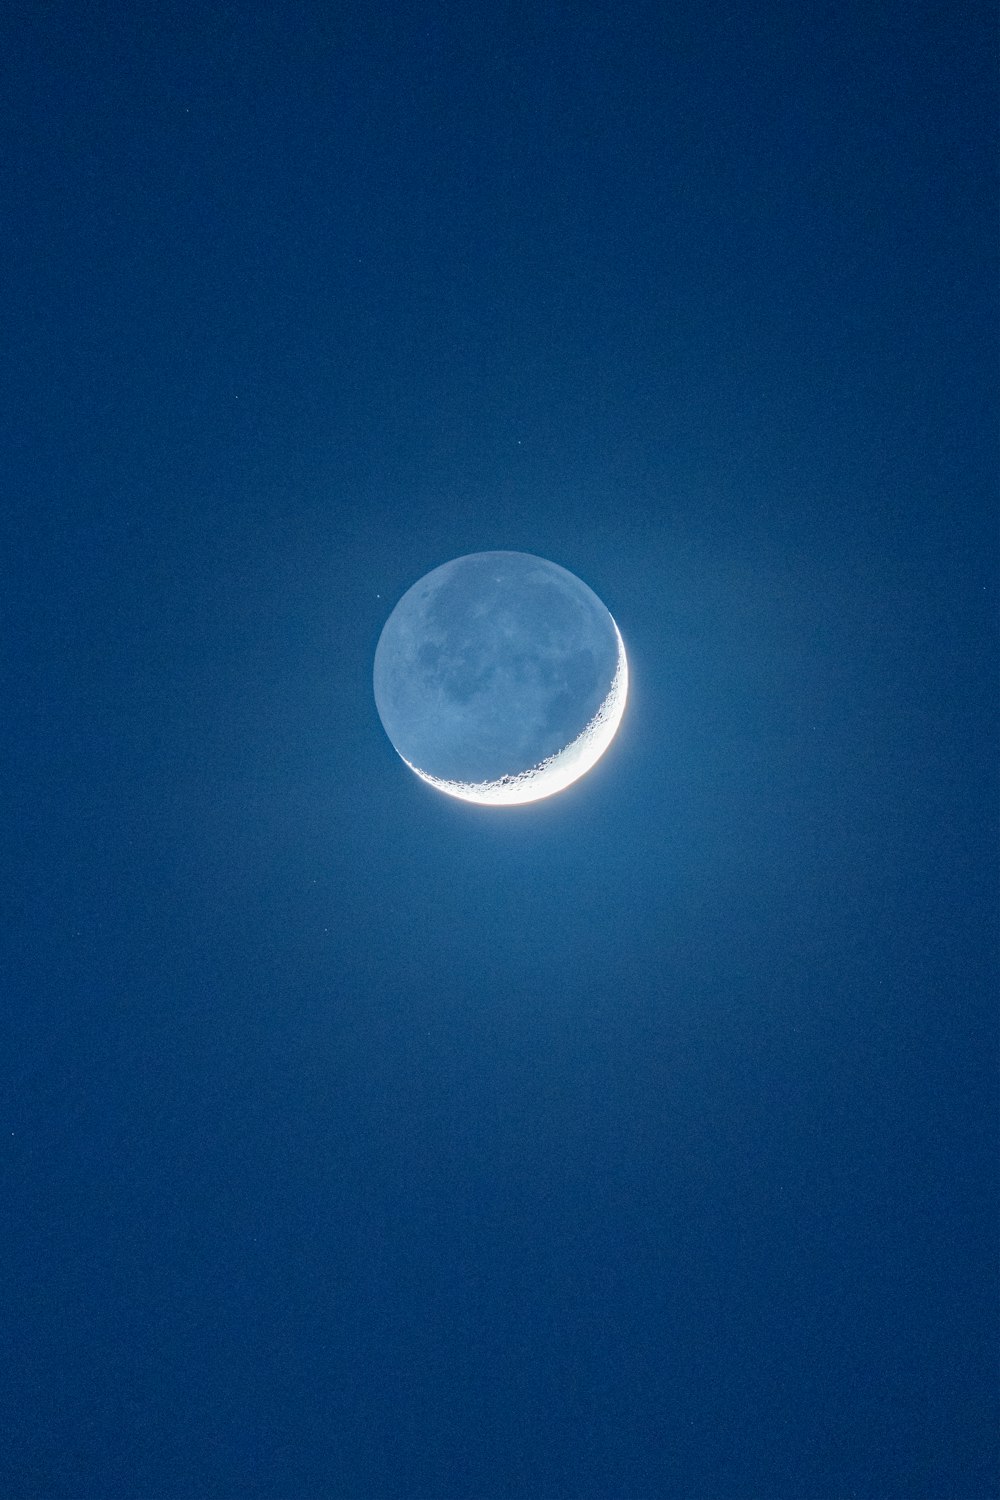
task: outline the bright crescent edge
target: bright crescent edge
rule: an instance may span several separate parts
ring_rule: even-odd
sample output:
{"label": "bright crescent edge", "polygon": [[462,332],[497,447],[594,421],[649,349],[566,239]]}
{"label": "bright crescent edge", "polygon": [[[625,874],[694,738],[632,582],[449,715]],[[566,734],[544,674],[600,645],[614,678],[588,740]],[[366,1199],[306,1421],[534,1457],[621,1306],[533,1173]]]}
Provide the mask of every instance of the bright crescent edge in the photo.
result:
{"label": "bright crescent edge", "polygon": [[590,770],[607,750],[618,729],[625,709],[628,689],[628,665],[623,641],[616,622],[611,617],[618,644],[618,662],[610,690],[593,717],[578,736],[560,751],[528,770],[489,782],[471,783],[435,778],[401,756],[407,766],[420,778],[442,792],[465,801],[493,806],[523,804],[550,796],[566,788]]}

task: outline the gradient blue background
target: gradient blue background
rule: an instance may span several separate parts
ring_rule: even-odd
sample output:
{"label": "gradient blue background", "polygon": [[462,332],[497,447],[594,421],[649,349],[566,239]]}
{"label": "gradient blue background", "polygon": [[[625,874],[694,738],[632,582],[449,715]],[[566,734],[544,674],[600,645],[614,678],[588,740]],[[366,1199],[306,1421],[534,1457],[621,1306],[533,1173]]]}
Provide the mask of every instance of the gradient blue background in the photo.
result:
{"label": "gradient blue background", "polygon": [[[2,556],[2,1315],[0,1490],[12,1500],[221,1497],[976,1500],[997,1494],[996,531],[996,162],[994,10],[981,4],[622,4],[26,5],[3,17]],[[446,800],[405,771],[380,728],[370,688],[373,651],[388,610],[416,577],[452,556],[493,547],[538,552],[580,575],[619,620],[633,670],[630,708],[615,744],[589,777],[549,803],[498,812]]]}

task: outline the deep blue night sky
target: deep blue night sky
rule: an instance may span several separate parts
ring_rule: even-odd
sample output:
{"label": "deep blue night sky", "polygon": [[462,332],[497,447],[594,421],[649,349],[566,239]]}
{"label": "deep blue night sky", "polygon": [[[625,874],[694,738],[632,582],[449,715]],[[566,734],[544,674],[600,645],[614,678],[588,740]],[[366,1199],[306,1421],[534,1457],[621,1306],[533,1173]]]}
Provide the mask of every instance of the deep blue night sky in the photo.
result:
{"label": "deep blue night sky", "polygon": [[[0,1492],[11,1500],[744,1500],[982,1500],[997,1493],[997,906],[996,161],[994,9],[983,4],[597,4],[69,5],[14,1],[2,23],[2,748]],[[579,575],[614,612],[630,655],[631,701],[617,740],[592,774],[552,801],[500,811],[450,801],[410,775],[383,735],[371,692],[372,653],[388,611],[416,577],[460,553],[510,548],[548,557]]]}

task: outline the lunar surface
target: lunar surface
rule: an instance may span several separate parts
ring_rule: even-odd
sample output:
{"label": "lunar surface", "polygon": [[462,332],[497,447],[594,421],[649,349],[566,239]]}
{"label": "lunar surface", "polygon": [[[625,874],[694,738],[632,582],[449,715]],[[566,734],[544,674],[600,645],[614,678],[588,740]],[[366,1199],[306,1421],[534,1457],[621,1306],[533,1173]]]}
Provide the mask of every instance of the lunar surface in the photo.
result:
{"label": "lunar surface", "polygon": [[421,578],[403,595],[386,622],[375,653],[374,688],[377,710],[392,745],[414,773],[443,792],[468,801],[499,805],[531,802],[562,790],[587,772],[610,745],[625,710],[628,671],[624,646],[615,621],[598,597],[573,574],[553,563],[527,553],[498,551],[467,555],[444,564]]}

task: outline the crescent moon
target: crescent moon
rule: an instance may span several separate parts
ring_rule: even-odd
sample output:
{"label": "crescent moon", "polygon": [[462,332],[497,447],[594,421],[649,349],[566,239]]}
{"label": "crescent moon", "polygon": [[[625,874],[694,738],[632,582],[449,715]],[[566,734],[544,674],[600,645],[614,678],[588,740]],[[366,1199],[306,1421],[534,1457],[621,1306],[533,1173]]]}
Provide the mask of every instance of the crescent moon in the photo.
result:
{"label": "crescent moon", "polygon": [[402,756],[403,760],[418,777],[442,792],[465,801],[496,806],[528,803],[554,794],[566,788],[592,768],[605,752],[616,734],[625,710],[628,687],[628,664],[622,637],[612,616],[618,648],[617,666],[609,692],[581,733],[560,751],[530,769],[492,781],[473,783],[440,779],[429,774]]}

